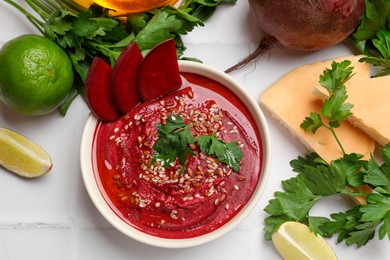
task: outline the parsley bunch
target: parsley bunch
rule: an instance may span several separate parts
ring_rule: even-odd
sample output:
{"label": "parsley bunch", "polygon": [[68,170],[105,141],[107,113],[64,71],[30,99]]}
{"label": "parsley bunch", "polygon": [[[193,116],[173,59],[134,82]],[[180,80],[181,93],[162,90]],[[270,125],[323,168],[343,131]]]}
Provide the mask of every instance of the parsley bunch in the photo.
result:
{"label": "parsley bunch", "polygon": [[[287,221],[297,221],[307,224],[314,233],[327,237],[338,234],[338,242],[345,241],[348,246],[354,244],[360,247],[364,245],[378,233],[381,240],[386,236],[390,237],[390,143],[381,149],[380,153],[383,164],[379,164],[372,155],[369,161],[362,159],[362,155],[354,153],[350,154],[344,153],[343,157],[333,161],[328,164],[315,153],[309,154],[305,157],[300,157],[290,162],[293,171],[298,173],[296,177],[282,181],[283,191],[274,192],[274,197],[264,209],[270,215],[265,220],[265,239],[270,240],[273,232],[283,223]],[[347,116],[351,114],[352,105],[344,103],[347,97],[344,83],[351,77],[352,69],[349,61],[337,62],[332,63],[331,69],[326,69],[320,78],[320,82],[328,91],[330,96],[324,103],[321,113],[311,113],[300,126],[307,131],[315,132],[320,127],[325,127],[331,131],[338,141],[335,129],[340,125],[339,121],[345,120]],[[335,195],[365,196],[367,205],[356,205],[345,212],[331,214],[329,218],[310,215],[310,210],[322,198]],[[362,185],[368,185],[374,192],[367,194],[358,188]],[[327,123],[324,123],[322,117],[327,118]]]}
{"label": "parsley bunch", "polygon": [[171,38],[175,39],[177,54],[179,58],[183,55],[185,47],[180,36],[192,31],[197,26],[203,26],[205,20],[211,16],[218,5],[225,2],[233,4],[237,0],[184,0],[178,8],[171,6],[166,6],[142,13],[130,15],[117,16],[111,11],[95,4],[91,5],[89,9],[85,9],[72,1],[66,0],[26,0],[26,3],[42,18],[39,19],[12,0],[5,0],[24,14],[27,18],[44,36],[60,45],[68,54],[71,60],[77,76],[75,81],[76,83],[72,93],[60,109],[61,114],[65,115],[67,109],[73,100],[78,94],[83,92],[83,87],[91,62],[95,56],[101,57],[113,66],[124,47],[132,41],[136,42],[143,54],[145,54],[158,43]]}
{"label": "parsley bunch", "polygon": [[[380,166],[373,157],[368,161],[360,160],[361,156],[356,154],[349,154],[337,160],[333,161],[328,165],[317,155],[313,153],[308,155],[304,158],[300,157],[290,163],[297,176],[282,182],[283,192],[275,192],[275,198],[270,201],[264,210],[271,215],[265,219],[265,239],[270,240],[273,232],[283,223],[287,221],[297,221],[307,224],[314,233],[326,237],[338,234],[338,242],[345,241],[347,245],[355,244],[359,247],[364,245],[375,236],[377,229],[380,240],[386,236],[390,237],[390,144],[381,149],[381,153],[384,163]],[[322,198],[336,195],[360,196],[366,195],[366,205],[356,205],[348,211],[331,214],[331,219],[324,217],[310,215],[310,210]],[[358,189],[363,185],[369,185],[375,193],[366,194]]]}
{"label": "parsley bunch", "polygon": [[191,144],[197,143],[201,151],[203,151],[206,155],[216,157],[221,162],[229,165],[235,172],[239,171],[240,164],[243,154],[241,149],[238,143],[233,141],[227,143],[217,137],[215,133],[209,136],[200,136],[195,138],[190,129],[194,124],[186,124],[180,115],[169,115],[165,124],[159,124],[156,126],[158,138],[153,148],[154,152],[152,163],[158,160],[163,161],[163,168],[169,168],[171,163],[175,161],[177,157],[182,165],[182,170],[184,172],[188,156],[194,156],[195,154],[190,147]]}
{"label": "parsley bunch", "polygon": [[390,74],[390,0],[365,0],[365,11],[362,17],[359,25],[352,35],[353,41],[357,49],[363,54],[367,56],[361,59],[362,62],[366,62],[378,66],[382,66],[382,71],[375,76],[384,76]]}

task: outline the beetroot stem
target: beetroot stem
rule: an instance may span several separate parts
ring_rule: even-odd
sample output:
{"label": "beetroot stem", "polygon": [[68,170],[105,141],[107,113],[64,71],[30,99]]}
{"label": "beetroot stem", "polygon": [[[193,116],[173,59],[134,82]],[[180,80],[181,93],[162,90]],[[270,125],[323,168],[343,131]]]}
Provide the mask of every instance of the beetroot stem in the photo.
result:
{"label": "beetroot stem", "polygon": [[256,58],[263,55],[274,46],[277,41],[273,36],[269,35],[264,35],[255,51],[250,54],[244,59],[233,66],[225,70],[225,73],[229,73],[236,70],[240,69],[245,66],[251,61]]}

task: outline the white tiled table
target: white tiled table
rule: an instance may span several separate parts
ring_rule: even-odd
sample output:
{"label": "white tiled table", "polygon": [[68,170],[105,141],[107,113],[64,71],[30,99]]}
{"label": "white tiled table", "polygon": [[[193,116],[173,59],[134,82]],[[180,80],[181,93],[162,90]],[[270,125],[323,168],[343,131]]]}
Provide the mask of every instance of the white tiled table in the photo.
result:
{"label": "white tiled table", "polygon": [[[272,142],[272,162],[270,178],[262,198],[248,218],[228,234],[208,244],[197,247],[177,250],[156,248],[141,244],[116,231],[97,211],[90,200],[82,182],[79,161],[79,148],[82,130],[89,111],[82,99],[78,98],[73,104],[65,118],[56,113],[41,117],[30,117],[17,114],[0,103],[0,125],[14,130],[23,134],[44,148],[52,156],[54,167],[50,173],[42,178],[33,180],[24,180],[0,169],[0,260],[49,259],[116,259],[237,259],[280,259],[271,242],[263,240],[263,219],[267,216],[263,210],[274,191],[280,190],[280,181],[294,176],[288,162],[305,152],[304,147],[285,129],[265,112],[268,120]],[[216,13],[204,26],[196,29],[183,39],[187,47],[186,56],[199,58],[205,63],[221,70],[225,69],[246,55],[255,48],[258,39],[247,1],[241,0],[234,6],[227,5],[219,7]],[[256,101],[262,91],[281,76],[298,65],[318,60],[350,54],[351,52],[344,44],[313,53],[296,53],[276,47],[267,55],[246,67],[230,75],[245,86]],[[366,246],[359,249],[335,243],[335,239],[328,240],[340,259],[390,259],[389,242],[375,239]],[[15,10],[0,0],[0,42],[5,42],[21,34],[38,32]],[[325,213],[331,208],[329,201],[324,201],[315,210]],[[344,199],[332,201],[332,207],[343,209]]]}

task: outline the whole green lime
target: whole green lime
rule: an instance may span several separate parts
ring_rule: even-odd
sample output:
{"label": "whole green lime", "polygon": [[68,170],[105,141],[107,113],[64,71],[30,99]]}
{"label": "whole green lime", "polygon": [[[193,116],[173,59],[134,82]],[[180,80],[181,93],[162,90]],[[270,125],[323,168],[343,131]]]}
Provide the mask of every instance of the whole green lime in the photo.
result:
{"label": "whole green lime", "polygon": [[54,110],[61,105],[70,93],[73,83],[74,78],[72,65],[69,57],[66,52],[55,43],[41,35],[23,35],[7,42],[0,50],[0,99],[12,109],[20,113],[31,115],[44,115]]}

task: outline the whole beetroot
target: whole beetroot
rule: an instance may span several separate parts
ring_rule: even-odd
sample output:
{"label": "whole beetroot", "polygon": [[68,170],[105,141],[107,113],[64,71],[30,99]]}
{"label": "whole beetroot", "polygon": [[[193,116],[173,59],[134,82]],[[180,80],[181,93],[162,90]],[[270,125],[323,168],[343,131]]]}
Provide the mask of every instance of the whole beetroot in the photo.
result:
{"label": "whole beetroot", "polygon": [[238,68],[246,64],[251,60],[256,57],[263,54],[275,44],[279,44],[287,48],[304,51],[312,51],[322,49],[339,43],[345,39],[354,31],[365,8],[364,0],[260,0],[249,0],[249,4],[261,34],[262,32],[263,38],[257,50],[246,59],[241,62],[227,71],[228,72]]}

